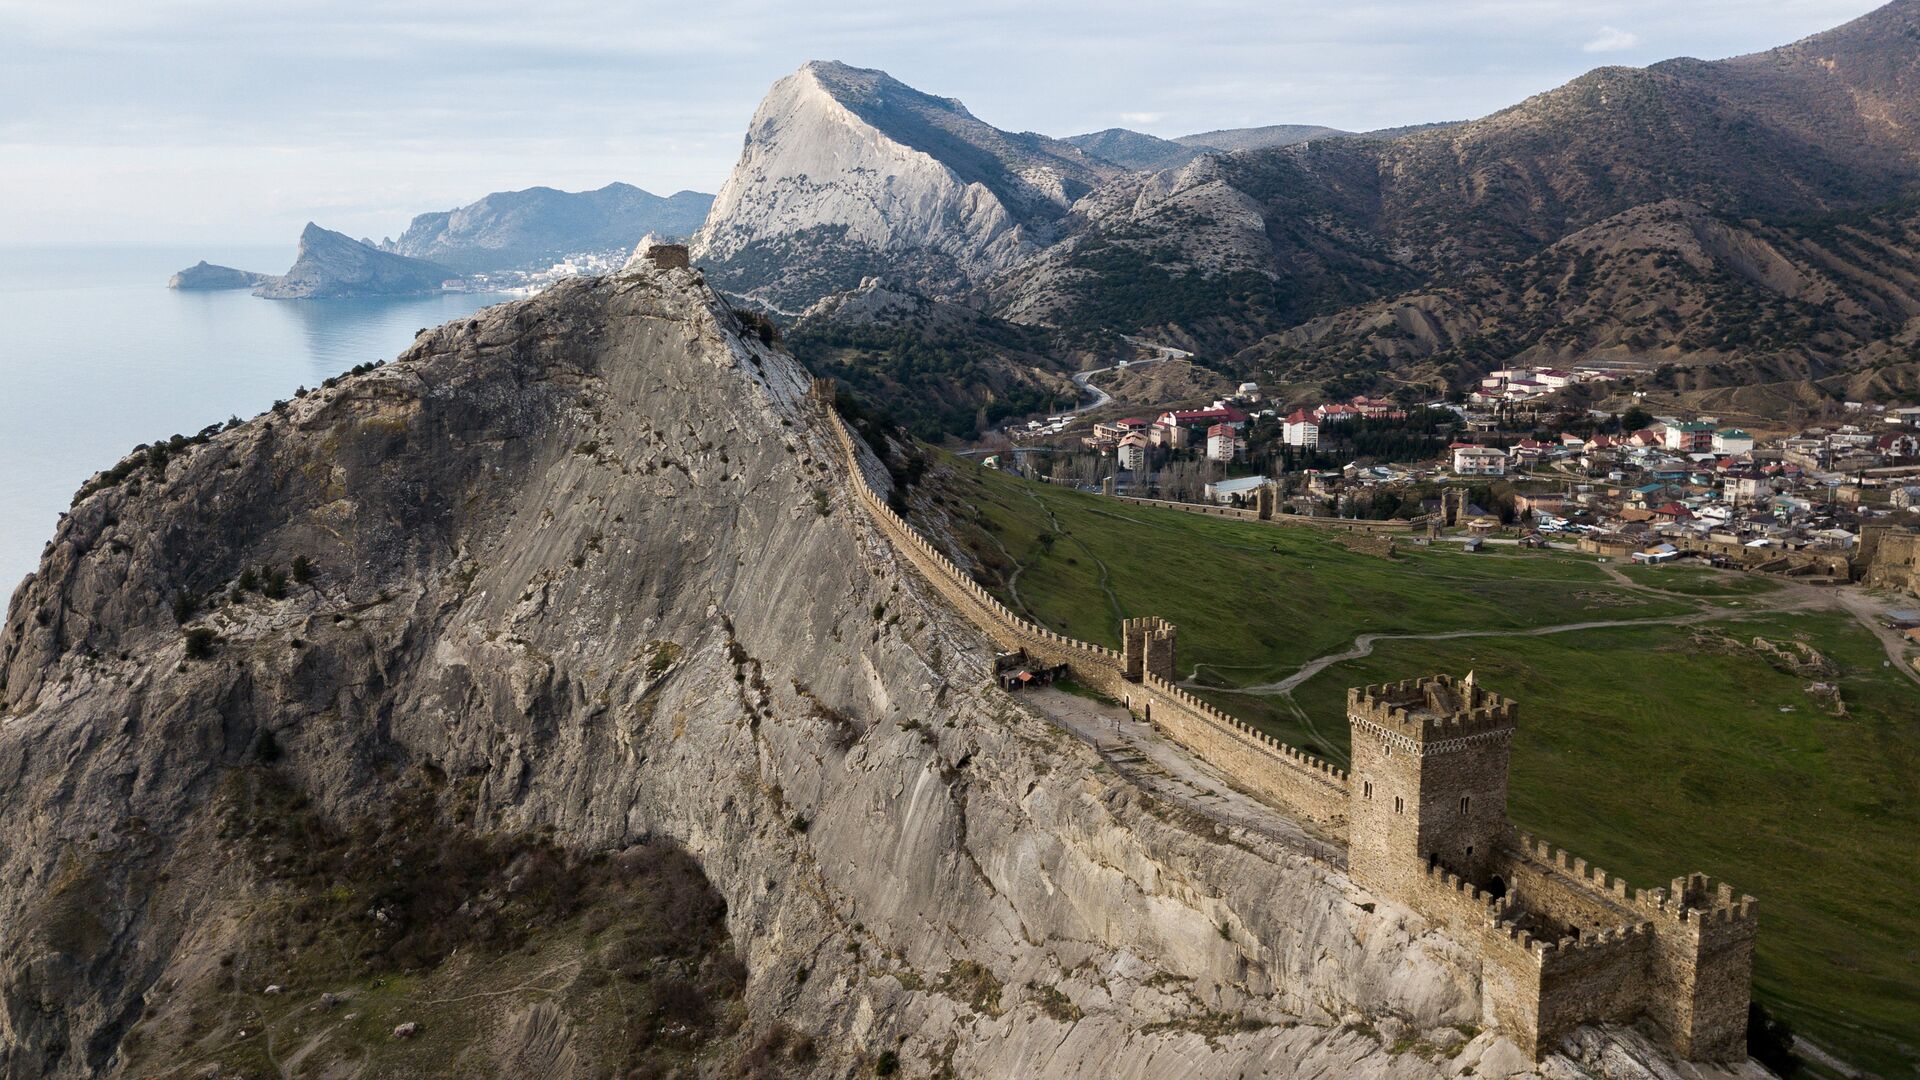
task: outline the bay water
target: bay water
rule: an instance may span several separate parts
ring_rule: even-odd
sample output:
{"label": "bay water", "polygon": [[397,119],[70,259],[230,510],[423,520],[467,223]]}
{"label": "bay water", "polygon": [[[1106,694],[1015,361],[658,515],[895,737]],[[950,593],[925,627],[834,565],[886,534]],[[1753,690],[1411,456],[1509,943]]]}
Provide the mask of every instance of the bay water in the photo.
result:
{"label": "bay water", "polygon": [[411,343],[419,329],[460,318],[510,296],[456,293],[405,299],[265,300],[243,291],[183,292],[165,288],[170,274],[199,260],[270,273],[281,273],[294,259],[293,247],[0,246],[0,606],[37,561],[74,494],[92,473],[111,466],[136,445],[198,430],[234,415],[247,418],[361,362],[390,359]]}

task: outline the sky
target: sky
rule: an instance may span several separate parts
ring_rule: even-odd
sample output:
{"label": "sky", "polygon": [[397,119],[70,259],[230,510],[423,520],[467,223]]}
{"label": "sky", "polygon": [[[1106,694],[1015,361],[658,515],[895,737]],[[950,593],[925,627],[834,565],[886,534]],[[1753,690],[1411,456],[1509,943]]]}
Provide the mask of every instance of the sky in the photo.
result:
{"label": "sky", "polygon": [[290,244],[308,219],[359,237],[397,235],[416,212],[451,208],[493,191],[543,184],[578,191],[620,179],[659,193],[717,189],[734,161],[753,108],[772,82],[812,58],[880,68],[928,93],[957,98],[993,125],[1060,136],[1118,126],[1169,136],[1226,127],[1305,122],[1355,130],[1484,115],[1603,65],[1643,65],[1677,55],[1716,58],[1764,49],[1837,25],[1879,6],[1872,0],[1289,0],[868,2],[864,0],[727,0],[695,4],[580,0],[319,2],[296,0],[0,0],[0,244],[91,242]]}

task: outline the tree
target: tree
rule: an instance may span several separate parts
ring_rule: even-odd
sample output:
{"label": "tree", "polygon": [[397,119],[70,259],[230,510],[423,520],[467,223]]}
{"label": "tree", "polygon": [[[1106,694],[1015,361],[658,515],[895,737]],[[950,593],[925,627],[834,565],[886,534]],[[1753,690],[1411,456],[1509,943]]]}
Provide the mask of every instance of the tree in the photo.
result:
{"label": "tree", "polygon": [[314,577],[312,564],[306,555],[299,555],[294,558],[292,565],[292,577],[295,582],[304,585],[309,584]]}

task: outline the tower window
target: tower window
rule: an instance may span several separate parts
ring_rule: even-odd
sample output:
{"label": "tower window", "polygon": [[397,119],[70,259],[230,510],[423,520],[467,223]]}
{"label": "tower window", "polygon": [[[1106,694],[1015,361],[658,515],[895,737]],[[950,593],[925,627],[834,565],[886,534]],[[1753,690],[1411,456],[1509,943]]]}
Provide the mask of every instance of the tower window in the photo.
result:
{"label": "tower window", "polygon": [[1464,814],[1468,813],[1470,808],[1470,796],[1462,796],[1460,800],[1460,812]]}
{"label": "tower window", "polygon": [[1373,786],[1370,780],[1363,783],[1363,798],[1370,799],[1373,792]]}
{"label": "tower window", "polygon": [[1404,801],[1403,797],[1396,796],[1394,801],[1396,814],[1404,813]]}

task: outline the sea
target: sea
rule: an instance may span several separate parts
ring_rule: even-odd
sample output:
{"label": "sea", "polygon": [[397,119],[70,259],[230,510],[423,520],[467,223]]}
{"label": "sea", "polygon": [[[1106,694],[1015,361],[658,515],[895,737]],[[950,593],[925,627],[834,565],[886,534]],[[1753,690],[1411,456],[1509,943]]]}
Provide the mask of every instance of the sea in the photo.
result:
{"label": "sea", "polygon": [[450,293],[421,298],[340,300],[265,300],[245,291],[181,292],[165,287],[171,274],[200,260],[270,273],[281,272],[294,261],[293,246],[172,247],[131,245],[0,246],[0,608],[32,569],[75,492],[96,471],[111,466],[135,446],[269,409],[274,401],[363,362],[393,358],[418,332],[513,297],[500,294]]}

